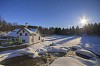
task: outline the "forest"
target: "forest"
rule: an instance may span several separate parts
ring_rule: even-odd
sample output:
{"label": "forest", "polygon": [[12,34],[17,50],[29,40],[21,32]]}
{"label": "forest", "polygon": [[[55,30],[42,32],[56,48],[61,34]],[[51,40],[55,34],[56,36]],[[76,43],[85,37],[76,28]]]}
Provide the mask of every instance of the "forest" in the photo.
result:
{"label": "forest", "polygon": [[[60,35],[79,35],[80,36],[84,34],[87,35],[96,35],[100,36],[100,23],[96,23],[92,24],[93,23],[87,23],[89,24],[85,25],[81,28],[78,26],[75,27],[73,26],[69,28],[65,27],[67,28],[55,27],[44,28],[41,26],[35,26],[29,25],[28,28],[35,28],[39,29],[40,32],[42,36],[46,36],[55,34]],[[14,23],[8,22],[0,17],[0,31],[7,32],[11,31],[17,28],[21,28],[25,26],[23,25],[19,25],[18,23]]]}

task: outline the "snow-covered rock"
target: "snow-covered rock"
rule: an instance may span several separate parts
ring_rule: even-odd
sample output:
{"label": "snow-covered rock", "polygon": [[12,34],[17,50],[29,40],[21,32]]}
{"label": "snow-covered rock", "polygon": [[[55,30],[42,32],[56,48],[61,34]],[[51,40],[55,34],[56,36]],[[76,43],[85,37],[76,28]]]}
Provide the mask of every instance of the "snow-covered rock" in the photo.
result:
{"label": "snow-covered rock", "polygon": [[92,58],[97,56],[93,53],[85,49],[78,49],[77,51],[76,49],[76,54],[79,54]]}
{"label": "snow-covered rock", "polygon": [[72,46],[71,49],[75,50],[83,48],[79,45],[76,46]]}
{"label": "snow-covered rock", "polygon": [[42,55],[46,54],[47,50],[44,48],[40,48],[42,49],[38,49],[37,52],[40,54],[44,54]]}
{"label": "snow-covered rock", "polygon": [[50,46],[52,47],[48,47],[47,50],[49,52],[68,52],[68,49],[63,47],[57,46]]}

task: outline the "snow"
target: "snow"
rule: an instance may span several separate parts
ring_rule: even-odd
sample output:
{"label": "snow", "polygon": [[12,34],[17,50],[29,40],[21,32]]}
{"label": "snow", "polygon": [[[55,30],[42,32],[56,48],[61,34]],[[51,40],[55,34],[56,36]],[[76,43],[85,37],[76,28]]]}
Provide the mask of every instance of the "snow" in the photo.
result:
{"label": "snow", "polygon": [[28,55],[28,56],[33,58],[38,57],[38,52],[33,51],[31,48],[27,48],[27,51],[24,50],[16,52],[17,54]]}
{"label": "snow", "polygon": [[68,48],[63,47],[59,46],[51,46],[47,48],[47,51],[50,52],[68,52]]}
{"label": "snow", "polygon": [[85,66],[87,65],[83,64],[77,60],[73,58],[69,57],[61,57],[57,59],[49,66]]}
{"label": "snow", "polygon": [[14,57],[18,56],[27,55],[28,55],[33,58],[36,57],[38,57],[38,52],[36,52],[31,48],[30,47],[26,48],[17,50],[10,50],[12,51],[5,52],[1,54],[0,55],[0,61],[2,61],[2,60]]}
{"label": "snow", "polygon": [[[45,54],[47,52],[66,52],[70,50],[69,48],[72,47],[78,49],[76,52],[84,54],[92,57],[95,56],[94,54],[87,50],[90,50],[99,55],[100,55],[100,37],[94,36],[96,37],[92,36],[81,36],[83,37],[75,36],[64,36],[54,35],[52,36],[44,37],[44,42],[38,43],[30,46],[30,47],[17,50],[12,50],[0,52],[0,61],[4,60],[4,59],[13,57],[18,56],[25,54],[29,54],[29,56],[33,57],[33,58],[38,56],[38,54]],[[71,58],[67,57],[69,58],[65,57],[62,57],[55,60],[51,65],[52,66],[64,66],[64,64],[67,65],[68,63],[68,66],[74,66],[72,65],[76,66],[74,65],[79,66],[93,66],[95,65],[95,61],[91,60],[84,59],[80,57],[77,56],[73,58],[69,57]],[[98,63],[100,63],[99,61]],[[100,59],[99,60],[100,62]],[[57,65],[58,64],[60,65]]]}
{"label": "snow", "polygon": [[10,36],[17,37],[17,32],[21,29],[17,29],[13,30],[12,32],[10,32],[6,35],[4,36]]}
{"label": "snow", "polygon": [[45,48],[40,48],[42,49],[39,49],[36,51],[40,53],[38,54],[42,54],[45,55],[47,51]]}
{"label": "snow", "polygon": [[78,50],[76,49],[80,49],[83,48],[79,45],[75,46],[72,46],[71,49]]}
{"label": "snow", "polygon": [[75,51],[77,52],[75,53],[78,53],[84,55],[85,55],[92,58],[97,56],[93,53],[85,49],[79,49]]}
{"label": "snow", "polygon": [[[38,52],[39,53],[45,54],[45,52],[49,51],[48,52],[67,52],[70,49],[66,46],[65,45],[67,45],[67,42],[69,42],[68,44],[70,44],[71,47],[71,44],[73,44],[73,42],[75,43],[76,46],[78,44],[80,43],[78,42],[79,39],[77,40],[78,37],[74,37],[74,36],[57,36],[57,35],[54,35],[54,36],[48,36],[48,37],[44,37],[44,39],[46,41],[32,45],[29,47],[27,47],[32,49],[32,51]],[[27,48],[24,48],[24,49],[19,49],[19,50],[8,50],[8,51],[3,51],[3,52],[0,52],[0,56],[2,56],[3,55],[3,57],[2,58],[0,58],[0,62],[2,59],[6,59],[6,58],[12,58],[8,56],[8,57],[4,57],[10,54],[10,56],[12,56],[13,57],[13,54],[15,56],[16,54],[17,56],[19,55],[19,56],[23,54],[19,54],[18,52],[21,52],[21,51],[28,51],[28,49]],[[54,43],[55,44],[55,46],[50,46],[50,44]],[[76,43],[74,41],[77,41]],[[75,40],[73,41],[73,40]],[[71,42],[72,41],[72,42]]]}
{"label": "snow", "polygon": [[[30,57],[34,57],[33,58],[38,56],[38,54],[37,50],[41,49],[42,48],[51,44],[53,42],[44,41],[46,42],[39,43],[26,48],[16,50],[12,50],[0,52],[0,61],[1,61],[5,59],[14,57],[19,56],[26,54],[29,54]],[[26,42],[26,44],[27,44],[27,43]]]}
{"label": "snow", "polygon": [[52,62],[50,66],[99,66],[100,62],[99,65],[97,60],[90,60],[92,59],[88,60],[77,56],[72,56],[74,57],[61,57],[56,59]]}
{"label": "snow", "polygon": [[92,59],[86,59],[76,56],[74,57],[73,58],[86,65],[87,66],[98,66],[98,60],[97,62],[96,58]]}
{"label": "snow", "polygon": [[30,31],[35,32],[38,30],[36,29],[32,29],[34,28],[28,30],[32,30]]}
{"label": "snow", "polygon": [[33,33],[34,32],[26,28],[23,29],[27,30],[29,33]]}
{"label": "snow", "polygon": [[33,33],[37,31],[37,29],[32,29],[34,28],[30,29],[24,28],[26,30],[30,33]]}
{"label": "snow", "polygon": [[100,36],[82,36],[80,44],[82,47],[93,52],[98,55],[100,55]]}
{"label": "snow", "polygon": [[[4,36],[10,36],[17,37],[18,36],[17,33],[20,29],[16,29],[10,32],[6,35]],[[31,29],[23,28],[25,29],[29,32],[32,33],[37,31],[37,29]]]}

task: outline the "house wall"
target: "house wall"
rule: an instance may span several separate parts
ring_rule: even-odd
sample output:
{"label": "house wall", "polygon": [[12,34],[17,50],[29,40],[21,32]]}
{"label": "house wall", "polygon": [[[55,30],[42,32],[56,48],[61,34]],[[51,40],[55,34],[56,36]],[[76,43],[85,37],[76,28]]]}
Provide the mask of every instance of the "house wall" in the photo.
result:
{"label": "house wall", "polygon": [[33,36],[30,36],[29,40],[29,44],[33,44],[34,41],[31,40],[33,40]]}
{"label": "house wall", "polygon": [[[34,36],[34,43],[42,42],[41,41],[41,35],[38,33],[40,32],[34,34],[37,34],[35,35]],[[40,39],[39,41],[39,37],[40,35]]]}
{"label": "house wall", "polygon": [[[25,30],[23,29],[18,33],[19,38],[23,39],[24,40],[26,41],[24,42],[30,43],[29,38],[30,38],[30,34]],[[22,36],[20,36],[20,33],[22,33]],[[27,33],[27,36],[25,36],[25,33]],[[24,30],[24,32],[22,31]]]}
{"label": "house wall", "polygon": [[[32,44],[36,43],[41,42],[41,38],[42,39],[40,34],[38,33],[40,32],[34,32],[34,33],[30,35],[29,32],[28,32],[24,29],[23,28],[18,34],[19,38],[26,40],[24,41],[30,44]],[[25,34],[26,32],[28,36],[25,36]],[[22,36],[20,36],[20,33],[22,33]],[[23,34],[23,29],[24,31],[24,32]],[[40,41],[39,39],[40,36]]]}

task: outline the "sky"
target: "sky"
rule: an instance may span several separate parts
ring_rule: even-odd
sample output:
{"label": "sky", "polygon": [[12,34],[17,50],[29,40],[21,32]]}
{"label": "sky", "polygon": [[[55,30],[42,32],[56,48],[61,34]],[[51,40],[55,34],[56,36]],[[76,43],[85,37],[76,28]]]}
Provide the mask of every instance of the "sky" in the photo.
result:
{"label": "sky", "polygon": [[99,23],[100,21],[100,0],[0,0],[0,16],[7,21],[12,23],[17,22],[19,24],[23,25],[27,22],[30,25],[32,25],[46,27],[65,27],[63,28],[74,26],[80,26],[82,25],[78,22],[80,22],[80,17],[81,19],[84,15],[85,16],[89,23],[95,23],[95,22]]}

